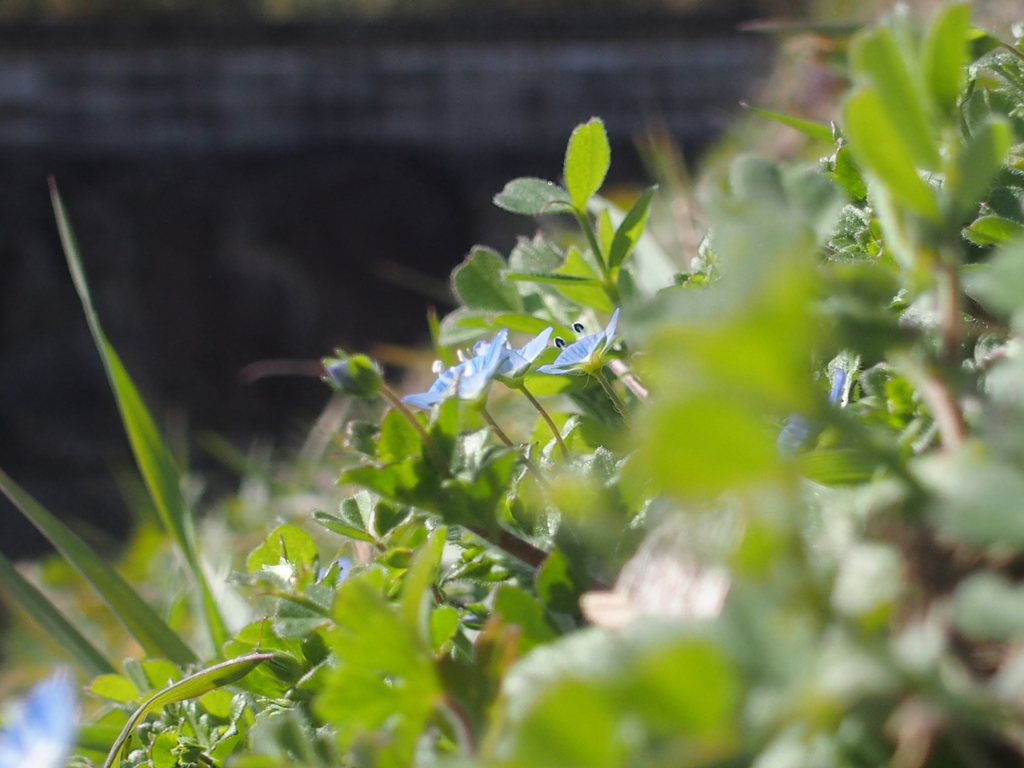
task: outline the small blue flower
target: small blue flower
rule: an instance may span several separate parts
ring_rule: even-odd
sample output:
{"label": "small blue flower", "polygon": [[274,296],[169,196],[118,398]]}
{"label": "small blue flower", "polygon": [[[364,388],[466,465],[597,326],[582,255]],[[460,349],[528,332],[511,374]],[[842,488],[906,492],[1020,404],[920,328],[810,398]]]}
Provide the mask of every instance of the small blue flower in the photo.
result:
{"label": "small blue flower", "polygon": [[[777,449],[780,455],[791,459],[801,449],[816,426],[804,416],[798,413],[792,413],[788,418],[777,438]],[[844,368],[836,367],[828,401],[830,405],[835,405],[839,400],[844,390],[847,378]]]}
{"label": "small blue flower", "polygon": [[[502,355],[502,360],[497,371],[497,376],[509,379],[517,379],[522,377],[529,369],[532,364],[544,350],[554,329],[550,326],[518,350],[512,349],[506,341]],[[476,343],[474,350],[475,355],[486,355],[494,342],[482,341]]]}
{"label": "small blue flower", "polygon": [[[600,370],[604,363],[604,355],[616,340],[615,332],[619,313],[617,308],[605,329],[595,334],[579,338],[576,342],[563,346],[561,353],[551,364],[538,367],[536,372],[548,374],[595,373]],[[577,322],[573,327],[578,333],[582,333],[583,325]],[[556,345],[561,340],[556,339]]]}
{"label": "small blue flower", "polygon": [[454,393],[462,400],[475,402],[486,396],[491,382],[504,358],[507,330],[501,330],[486,350],[450,368],[438,371],[438,377],[426,392],[405,396],[402,401],[419,408],[428,409]]}
{"label": "small blue flower", "polygon": [[22,701],[15,703],[5,719],[4,727],[0,732],[0,768],[62,768],[73,743],[77,729],[78,707],[76,688],[67,669],[61,669],[33,687]]}

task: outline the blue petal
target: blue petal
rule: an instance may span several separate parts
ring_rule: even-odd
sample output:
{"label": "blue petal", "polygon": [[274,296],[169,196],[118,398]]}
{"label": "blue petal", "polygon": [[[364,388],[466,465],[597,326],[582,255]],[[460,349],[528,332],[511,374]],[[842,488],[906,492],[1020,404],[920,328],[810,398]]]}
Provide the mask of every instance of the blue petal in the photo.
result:
{"label": "blue petal", "polygon": [[4,768],[58,768],[64,764],[76,732],[78,707],[75,687],[67,670],[60,670],[35,686],[8,721],[6,730],[0,731],[0,765]]}
{"label": "blue petal", "polygon": [[843,368],[837,367],[834,372],[834,378],[829,397],[829,404],[836,404],[840,398],[843,392],[847,378],[847,374]]}
{"label": "blue petal", "polygon": [[556,366],[575,365],[589,358],[594,351],[599,345],[603,339],[603,332],[585,337],[565,347],[552,364]]}
{"label": "blue petal", "polygon": [[402,402],[409,404],[422,409],[428,410],[443,398],[441,394],[430,392],[426,392],[409,395],[402,398]]}
{"label": "blue petal", "polygon": [[554,328],[549,326],[531,341],[518,350],[518,354],[529,363],[532,363],[541,353],[546,347]]}
{"label": "blue petal", "polygon": [[605,347],[609,346],[615,341],[615,333],[620,310],[616,308],[608,324],[603,332],[603,335],[606,342]]}
{"label": "blue petal", "polygon": [[788,418],[786,423],[777,438],[777,449],[780,455],[791,459],[804,444],[810,434],[812,427],[811,423],[805,417],[798,413],[793,413]]}

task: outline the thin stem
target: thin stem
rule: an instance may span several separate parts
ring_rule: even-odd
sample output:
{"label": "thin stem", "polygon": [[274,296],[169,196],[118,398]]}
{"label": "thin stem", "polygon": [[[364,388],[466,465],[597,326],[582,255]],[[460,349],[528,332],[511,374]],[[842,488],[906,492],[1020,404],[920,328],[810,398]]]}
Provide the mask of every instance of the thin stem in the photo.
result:
{"label": "thin stem", "polygon": [[605,376],[602,370],[599,370],[594,374],[597,379],[627,426],[631,426],[627,410],[625,405],[611,384]]}
{"label": "thin stem", "polygon": [[470,531],[482,539],[536,569],[540,567],[548,556],[548,553],[502,528],[494,535],[483,528],[469,527]]}
{"label": "thin stem", "polygon": [[391,404],[417,431],[433,457],[438,466],[445,474],[450,476],[451,472],[447,461],[422,424],[394,392],[386,386],[382,386],[381,391],[384,396]]}
{"label": "thin stem", "polygon": [[554,436],[555,439],[561,450],[564,460],[569,461],[569,453],[557,426],[548,413],[527,389],[523,383],[518,387],[546,422]]}
{"label": "thin stem", "polygon": [[943,379],[933,374],[923,365],[919,364],[907,355],[900,355],[893,358],[897,370],[901,373],[918,389],[925,403],[931,411],[941,434],[943,444],[946,448],[955,449],[965,441],[969,433],[965,418],[955,396]]}
{"label": "thin stem", "polygon": [[493,418],[485,407],[481,406],[479,410],[481,414],[494,431],[501,441],[508,447],[514,449],[515,445]]}
{"label": "thin stem", "polygon": [[613,283],[610,271],[605,261],[593,227],[585,211],[574,209],[574,213],[580,226],[583,231],[594,254],[600,270],[604,289],[612,303],[617,305],[620,301],[616,285]]}
{"label": "thin stem", "polygon": [[[508,447],[517,450],[515,445],[496,422],[487,410],[485,406],[480,406],[480,412],[489,425],[492,427],[499,438]],[[547,482],[543,475],[537,467],[525,453],[521,453],[521,457],[525,464],[527,470],[531,472],[544,490],[550,490]]]}

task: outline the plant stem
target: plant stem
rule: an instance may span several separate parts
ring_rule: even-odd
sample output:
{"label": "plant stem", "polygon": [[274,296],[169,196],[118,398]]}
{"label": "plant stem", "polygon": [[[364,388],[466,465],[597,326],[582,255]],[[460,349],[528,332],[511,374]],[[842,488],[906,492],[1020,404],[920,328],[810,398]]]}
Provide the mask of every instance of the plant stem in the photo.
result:
{"label": "plant stem", "polygon": [[472,527],[468,529],[477,536],[491,544],[534,568],[539,568],[548,556],[546,552],[502,528],[495,535],[482,528]]}
{"label": "plant stem", "polygon": [[565,460],[569,461],[569,453],[557,426],[547,412],[536,399],[527,389],[523,383],[519,388],[546,422],[552,432]]}
{"label": "plant stem", "polygon": [[514,449],[515,445],[493,418],[485,407],[481,406],[479,410],[481,414],[494,431],[501,441],[508,447]]}
{"label": "plant stem", "polygon": [[[494,430],[503,443],[508,447],[516,451],[516,446],[496,422],[487,410],[485,406],[481,406],[480,411],[482,415],[487,422]],[[521,453],[521,457],[528,471],[532,473],[542,488],[549,491],[550,489],[546,479],[537,467],[525,453]]]}
{"label": "plant stem", "polygon": [[447,461],[422,424],[394,392],[386,386],[382,386],[381,392],[391,404],[414,428],[419,434],[422,440],[443,473],[450,476],[451,472]]}
{"label": "plant stem", "polygon": [[603,286],[606,293],[613,304],[617,305],[619,301],[618,291],[612,280],[611,274],[605,261],[593,227],[585,211],[574,209],[574,213],[580,226],[584,233],[600,269]]}
{"label": "plant stem", "polygon": [[608,380],[601,369],[594,374],[597,379],[627,426],[630,427],[631,425],[627,410],[625,405]]}

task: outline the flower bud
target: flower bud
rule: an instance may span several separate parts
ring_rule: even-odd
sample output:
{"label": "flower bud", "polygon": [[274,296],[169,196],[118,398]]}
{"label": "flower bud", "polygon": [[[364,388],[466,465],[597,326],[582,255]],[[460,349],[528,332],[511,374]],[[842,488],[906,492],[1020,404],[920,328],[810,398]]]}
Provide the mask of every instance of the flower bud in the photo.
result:
{"label": "flower bud", "polygon": [[326,373],[324,380],[338,390],[349,395],[365,398],[372,398],[378,393],[383,385],[383,380],[381,370],[375,362],[365,355],[358,354],[341,358],[327,358],[323,362]]}

